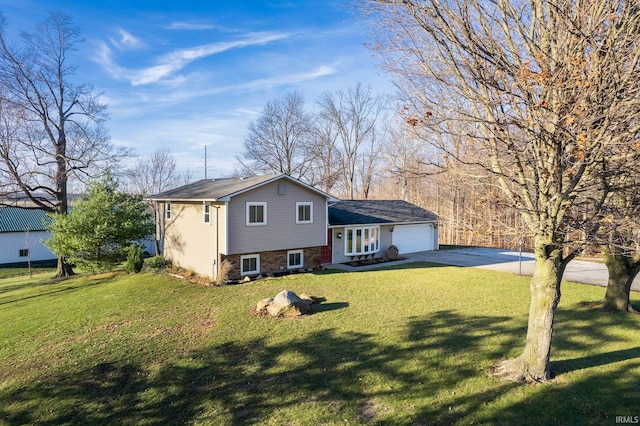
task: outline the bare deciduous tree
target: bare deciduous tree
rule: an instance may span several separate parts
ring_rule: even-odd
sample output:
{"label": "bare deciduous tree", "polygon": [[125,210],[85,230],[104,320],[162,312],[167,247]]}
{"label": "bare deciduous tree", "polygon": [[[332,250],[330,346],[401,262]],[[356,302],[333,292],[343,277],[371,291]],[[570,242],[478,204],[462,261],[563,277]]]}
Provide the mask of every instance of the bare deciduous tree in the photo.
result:
{"label": "bare deciduous tree", "polygon": [[[625,224],[623,217],[622,221],[616,220],[616,227],[609,232],[610,241],[601,243],[601,250],[604,262],[608,270],[608,280],[604,300],[597,305],[602,310],[638,313],[630,303],[630,291],[632,283],[640,271],[640,252],[639,247],[640,241],[639,228],[640,224],[635,220]],[[640,213],[638,207],[634,207],[635,219]]]}
{"label": "bare deciduous tree", "polygon": [[427,171],[427,157],[426,146],[423,141],[415,137],[409,130],[406,125],[400,123],[396,126],[392,127],[389,133],[389,138],[382,151],[383,161],[383,168],[391,181],[400,188],[400,198],[406,201],[417,202],[417,188],[422,185],[421,178],[424,177]]}
{"label": "bare deciduous tree", "polygon": [[311,135],[311,117],[304,109],[304,98],[302,94],[296,91],[268,102],[257,120],[249,124],[248,133],[244,142],[244,152],[238,160],[248,174],[263,173],[285,173],[299,179],[305,180],[313,159],[313,155]]}
{"label": "bare deciduous tree", "polygon": [[176,171],[176,161],[168,149],[158,149],[148,156],[137,160],[134,166],[126,172],[128,186],[132,192],[145,196],[162,192],[172,187],[179,186],[177,182],[178,178]]}
{"label": "bare deciduous tree", "polygon": [[[604,300],[596,305],[599,309],[611,311],[637,313],[630,303],[630,294],[631,286],[635,278],[640,272],[640,195],[638,191],[640,187],[640,154],[638,150],[640,143],[624,147],[617,155],[608,156],[602,161],[603,168],[601,178],[604,184],[603,189],[607,194],[606,201],[601,213],[602,218],[587,235],[594,244],[600,246],[603,260],[609,272],[607,287]],[[621,160],[631,165],[623,175],[611,174],[609,170],[619,168],[616,164]]]}
{"label": "bare deciduous tree", "polygon": [[[12,44],[7,36],[5,19],[0,15],[0,111],[3,126],[0,143],[0,181],[9,184],[0,188],[1,193],[18,190],[24,193],[36,207],[51,212],[66,214],[68,206],[67,188],[70,179],[83,179],[93,174],[103,166],[113,167],[118,162],[120,153],[114,150],[104,125],[107,118],[106,108],[89,86],[72,84],[72,76],[76,68],[69,59],[77,44],[83,41],[78,31],[68,16],[52,12],[45,21],[37,25],[33,33],[21,32],[19,45]],[[71,275],[73,271],[63,258],[59,258],[57,276]]]}
{"label": "bare deciduous tree", "polygon": [[[378,127],[382,124],[380,118],[387,104],[385,96],[374,96],[370,88],[366,88],[358,83],[347,91],[334,93],[326,92],[321,95],[318,101],[320,126],[330,130],[323,133],[335,137],[336,152],[339,156],[341,175],[344,194],[352,199],[358,194],[364,196],[370,182],[371,161],[375,161],[378,151],[379,140]],[[360,173],[364,174],[364,179],[357,179]]]}
{"label": "bare deciduous tree", "polygon": [[[409,111],[407,120],[424,139],[455,158],[457,143],[472,147],[479,154],[474,165],[493,174],[510,201],[519,211],[535,238],[535,271],[531,283],[531,299],[526,344],[520,357],[496,363],[494,373],[513,380],[542,381],[549,379],[549,362],[554,315],[560,296],[560,283],[566,265],[582,247],[584,240],[573,236],[599,220],[604,200],[594,188],[604,158],[616,154],[619,147],[637,140],[640,105],[638,87],[640,64],[640,13],[635,2],[610,0],[563,2],[552,0],[530,1],[440,0],[371,0],[369,10],[377,25],[377,43],[384,67],[395,74]],[[614,173],[625,173],[625,162],[619,162]],[[447,137],[433,139],[434,134]]]}
{"label": "bare deciduous tree", "polygon": [[342,166],[337,145],[338,133],[335,127],[331,121],[318,117],[313,123],[312,129],[313,133],[312,155],[314,159],[313,166],[310,171],[312,177],[308,180],[318,188],[328,193],[333,190],[341,176]]}
{"label": "bare deciduous tree", "polygon": [[[160,193],[168,189],[181,185],[184,177],[178,176],[176,169],[176,161],[170,152],[166,149],[160,149],[155,151],[148,157],[142,158],[137,161],[133,168],[127,171],[127,178],[129,189],[133,193],[142,195],[144,197]],[[157,202],[153,201],[148,203],[154,218],[154,223],[165,223],[157,219],[160,213]],[[155,238],[155,254],[160,255],[161,251],[160,246],[160,242],[163,238],[165,229],[159,229],[157,233],[159,238]],[[189,182],[185,178],[184,185]]]}

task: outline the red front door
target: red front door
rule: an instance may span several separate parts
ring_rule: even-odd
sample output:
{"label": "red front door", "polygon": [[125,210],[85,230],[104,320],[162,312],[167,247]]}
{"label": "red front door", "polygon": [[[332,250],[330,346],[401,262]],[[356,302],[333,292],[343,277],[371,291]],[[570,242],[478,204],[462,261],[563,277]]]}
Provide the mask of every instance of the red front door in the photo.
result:
{"label": "red front door", "polygon": [[332,262],[332,229],[328,229],[327,232],[327,245],[321,247],[321,264],[333,263]]}

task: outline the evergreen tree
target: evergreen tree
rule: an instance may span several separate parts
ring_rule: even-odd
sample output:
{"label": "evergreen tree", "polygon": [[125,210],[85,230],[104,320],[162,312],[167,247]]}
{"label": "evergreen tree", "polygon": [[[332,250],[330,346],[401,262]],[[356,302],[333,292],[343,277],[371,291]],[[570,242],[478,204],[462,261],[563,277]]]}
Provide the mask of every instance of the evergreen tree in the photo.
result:
{"label": "evergreen tree", "polygon": [[107,270],[126,259],[128,247],[152,233],[154,229],[151,217],[141,196],[134,196],[117,191],[118,182],[109,175],[91,184],[88,195],[77,201],[68,214],[54,214],[50,230],[52,237],[45,243],[54,253],[67,259],[78,266],[94,271]]}

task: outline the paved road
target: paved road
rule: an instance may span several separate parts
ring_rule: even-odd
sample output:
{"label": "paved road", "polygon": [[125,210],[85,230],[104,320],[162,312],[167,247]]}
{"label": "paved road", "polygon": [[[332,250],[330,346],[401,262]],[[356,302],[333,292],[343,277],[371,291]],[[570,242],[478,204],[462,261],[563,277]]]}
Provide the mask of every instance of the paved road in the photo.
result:
{"label": "paved road", "polygon": [[[520,270],[523,275],[533,275],[534,255],[530,253],[522,253],[521,262],[518,252],[499,249],[483,248],[463,248],[457,249],[421,252],[407,255],[408,260],[418,260],[457,266],[475,267],[518,274]],[[606,286],[608,275],[605,264],[577,260],[573,260],[568,264],[563,280],[602,286]],[[635,280],[631,290],[640,291],[640,274]]]}

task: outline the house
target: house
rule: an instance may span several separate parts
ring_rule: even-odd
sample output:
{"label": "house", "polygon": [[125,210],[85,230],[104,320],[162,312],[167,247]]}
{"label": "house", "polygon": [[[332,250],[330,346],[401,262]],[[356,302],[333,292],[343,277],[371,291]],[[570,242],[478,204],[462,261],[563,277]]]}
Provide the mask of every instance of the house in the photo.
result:
{"label": "house", "polygon": [[151,196],[149,200],[158,204],[159,217],[156,222],[164,256],[175,264],[203,275],[215,278],[220,270],[220,265],[226,260],[231,263],[230,278],[318,266],[322,263],[322,247],[327,247],[327,207],[329,201],[336,201],[331,196],[287,175],[282,174],[240,178],[205,179]]}
{"label": "house", "polygon": [[333,203],[328,206],[329,216],[329,233],[332,256],[332,263],[342,263],[358,259],[370,257],[382,257],[391,245],[396,246],[400,254],[439,249],[438,236],[439,216],[429,211],[405,201],[397,200],[346,200]]}
{"label": "house", "polygon": [[53,261],[57,257],[41,242],[49,238],[50,233],[46,231],[46,225],[50,219],[43,210],[14,207],[0,207],[0,265],[24,263],[28,261],[34,262],[41,261]]}
{"label": "house", "polygon": [[285,174],[240,178],[205,179],[151,196],[147,199],[157,204],[157,234],[160,240],[164,256],[175,264],[205,276],[216,278],[225,259],[231,264],[230,278],[316,267],[322,264],[343,262],[364,257],[382,256],[390,245],[395,244],[404,253],[438,248],[437,215],[403,201],[339,201],[329,195]]}

